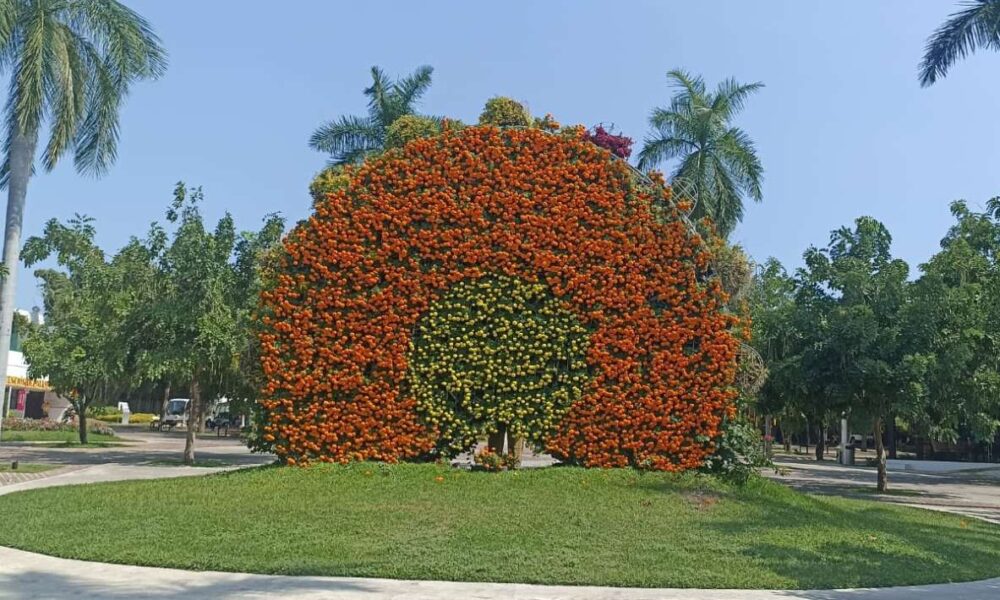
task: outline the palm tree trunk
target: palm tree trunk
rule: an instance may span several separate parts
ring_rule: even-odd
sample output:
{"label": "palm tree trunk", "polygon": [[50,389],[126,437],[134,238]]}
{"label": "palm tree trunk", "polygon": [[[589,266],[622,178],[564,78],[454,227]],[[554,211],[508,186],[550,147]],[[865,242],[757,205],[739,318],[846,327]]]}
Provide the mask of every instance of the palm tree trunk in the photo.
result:
{"label": "palm tree trunk", "polygon": [[183,461],[185,465],[193,465],[195,461],[196,426],[201,417],[201,396],[200,385],[196,376],[191,383],[188,417],[186,428],[186,440]]}
{"label": "palm tree trunk", "polygon": [[11,140],[9,154],[10,171],[8,185],[8,196],[3,251],[3,264],[7,272],[0,282],[0,398],[6,394],[7,368],[16,298],[16,278],[18,270],[24,209],[28,182],[30,178],[37,138],[37,130],[25,135],[19,131]]}

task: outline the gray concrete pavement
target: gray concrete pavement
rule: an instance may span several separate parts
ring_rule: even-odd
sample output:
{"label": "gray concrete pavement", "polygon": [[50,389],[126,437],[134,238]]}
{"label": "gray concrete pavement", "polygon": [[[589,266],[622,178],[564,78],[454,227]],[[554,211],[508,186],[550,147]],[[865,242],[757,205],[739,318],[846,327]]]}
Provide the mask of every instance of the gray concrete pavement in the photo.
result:
{"label": "gray concrete pavement", "polygon": [[[168,432],[151,431],[143,427],[118,431],[123,445],[89,448],[66,448],[50,445],[2,442],[0,446],[0,462],[7,463],[13,460],[19,460],[23,463],[40,463],[62,465],[84,465],[117,464],[138,465],[176,462],[181,458],[185,442],[185,433],[180,430]],[[199,435],[196,446],[196,458],[201,461],[237,466],[265,464],[273,461],[275,457],[268,455],[252,454],[238,436],[221,437],[210,432]]]}
{"label": "gray concrete pavement", "polygon": [[914,470],[895,470],[888,473],[889,495],[876,495],[871,493],[875,488],[876,476],[874,467],[842,466],[830,461],[819,462],[807,457],[779,456],[775,460],[782,473],[764,472],[776,480],[806,492],[865,498],[966,515],[1000,523],[1000,465],[984,464],[973,470],[962,468],[943,471],[940,465],[933,465],[925,472]]}
{"label": "gray concrete pavement", "polygon": [[158,479],[204,475],[225,470],[230,470],[243,467],[198,467],[176,466],[150,466],[115,464],[106,464],[63,468],[57,471],[40,474],[48,476],[29,479],[0,486],[0,495],[10,494],[15,492],[46,487],[129,480]]}
{"label": "gray concrete pavement", "polygon": [[766,600],[792,599],[813,600],[898,600],[929,599],[996,600],[1000,595],[1000,578],[972,583],[875,589],[816,591],[649,589],[560,586],[542,586],[519,584],[438,582],[355,578],[269,576],[213,572],[193,572],[167,569],[101,564],[54,558],[0,547],[0,599],[46,599],[71,597],[82,600],[105,600],[141,598],[191,600],[259,599],[280,598],[292,600],[425,600],[477,599],[482,600]]}

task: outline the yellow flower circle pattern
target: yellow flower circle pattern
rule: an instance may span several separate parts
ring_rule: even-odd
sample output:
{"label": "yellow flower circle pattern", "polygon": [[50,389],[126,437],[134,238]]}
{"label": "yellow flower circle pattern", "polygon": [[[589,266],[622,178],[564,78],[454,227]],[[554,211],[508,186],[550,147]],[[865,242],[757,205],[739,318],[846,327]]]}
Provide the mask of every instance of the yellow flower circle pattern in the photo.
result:
{"label": "yellow flower circle pattern", "polygon": [[437,452],[448,457],[470,449],[480,437],[503,429],[538,446],[553,431],[571,404],[580,398],[590,377],[586,360],[589,331],[543,285],[505,276],[493,276],[459,282],[434,303],[418,322],[411,345],[408,380],[419,412],[430,427],[439,431]]}

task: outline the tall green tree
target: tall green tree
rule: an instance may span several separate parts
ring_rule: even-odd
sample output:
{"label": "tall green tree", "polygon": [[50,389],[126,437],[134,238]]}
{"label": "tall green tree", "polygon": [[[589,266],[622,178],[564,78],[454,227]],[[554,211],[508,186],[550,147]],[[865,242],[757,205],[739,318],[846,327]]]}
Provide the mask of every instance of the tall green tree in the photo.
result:
{"label": "tall green tree", "polygon": [[744,197],[758,202],[762,200],[761,186],[763,169],[751,138],[731,122],[744,107],[748,98],[763,87],[763,83],[741,84],[730,78],[720,83],[714,92],[707,91],[704,80],[681,70],[672,70],[667,75],[678,90],[668,107],[654,109],[649,121],[653,131],[646,139],[639,155],[639,168],[647,169],[667,160],[680,159],[673,172],[671,182],[679,196],[688,197],[694,202],[693,218],[710,217],[721,235],[728,236],[744,216]]}
{"label": "tall green tree", "polygon": [[922,275],[913,285],[912,298],[905,320],[914,359],[924,360],[925,370],[923,383],[926,402],[920,410],[906,416],[909,421],[931,439],[953,442],[963,439],[974,442],[991,442],[1000,428],[1000,199],[993,199],[985,212],[972,211],[965,202],[954,202],[950,209],[956,221],[942,241],[940,251],[921,267]]}
{"label": "tall green tree", "polygon": [[139,383],[131,357],[136,338],[132,316],[137,309],[153,301],[151,256],[145,246],[134,239],[109,260],[94,242],[95,231],[90,219],[77,217],[64,224],[54,220],[48,222],[42,235],[30,238],[25,244],[24,259],[28,267],[54,256],[59,268],[41,269],[35,273],[40,280],[47,320],[42,324],[35,326],[23,344],[31,377],[47,377],[56,392],[70,400],[77,414],[81,444],[87,442],[87,409],[93,405],[105,403],[132,389]]}
{"label": "tall green tree", "polygon": [[227,213],[211,230],[206,227],[198,205],[203,199],[200,189],[189,193],[184,184],[178,184],[167,219],[175,228],[159,259],[161,284],[156,301],[153,305],[150,329],[159,340],[154,356],[171,366],[171,378],[190,385],[190,401],[184,462],[191,465],[195,459],[196,432],[207,401],[225,396],[239,398],[247,395],[254,379],[255,338],[253,330],[254,312],[261,283],[260,261],[279,243],[284,224],[278,215],[268,215],[260,232],[237,234],[232,217]]}
{"label": "tall green tree", "polygon": [[165,69],[167,59],[158,39],[144,18],[115,0],[0,0],[0,66],[10,81],[5,111],[6,129],[3,144],[3,162],[0,171],[0,186],[7,186],[8,194],[3,254],[7,275],[0,283],[0,386],[5,385],[24,208],[29,180],[33,173],[40,131],[47,130],[48,138],[40,158],[43,169],[52,170],[63,155],[71,151],[78,172],[99,175],[105,172],[115,160],[119,130],[118,111],[133,82],[159,76]]}
{"label": "tall green tree", "polygon": [[832,233],[829,245],[822,249],[812,249],[807,254],[807,264],[814,281],[829,297],[833,307],[828,316],[829,325],[826,340],[830,351],[829,364],[834,370],[837,394],[850,409],[872,418],[876,449],[877,471],[877,491],[884,492],[887,488],[886,451],[883,440],[886,419],[916,402],[921,395],[914,387],[919,380],[921,364],[915,364],[908,355],[903,325],[903,315],[908,299],[908,264],[891,256],[891,235],[883,224],[870,217],[861,217],[856,220],[853,228],[844,227]]}
{"label": "tall green tree", "polygon": [[1000,50],[1000,0],[972,0],[963,3],[963,9],[952,14],[949,19],[934,32],[927,42],[923,59],[919,67],[919,77],[922,86],[927,87],[946,76],[950,68],[958,61],[980,49]]}
{"label": "tall green tree", "polygon": [[389,127],[402,116],[414,114],[417,103],[431,85],[433,68],[429,66],[422,66],[405,78],[392,80],[377,65],[371,68],[372,85],[363,91],[368,100],[368,112],[367,116],[346,115],[325,124],[314,131],[309,142],[312,148],[331,155],[331,161],[335,164],[348,164],[361,162],[370,154],[379,152],[385,148],[386,138]]}

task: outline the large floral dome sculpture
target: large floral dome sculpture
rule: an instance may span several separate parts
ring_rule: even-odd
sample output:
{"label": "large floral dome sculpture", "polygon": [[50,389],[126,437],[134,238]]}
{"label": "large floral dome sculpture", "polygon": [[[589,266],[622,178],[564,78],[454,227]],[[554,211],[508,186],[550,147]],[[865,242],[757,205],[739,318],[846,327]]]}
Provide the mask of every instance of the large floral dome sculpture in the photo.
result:
{"label": "large floral dome sculpture", "polygon": [[732,333],[737,319],[724,310],[725,294],[709,269],[709,247],[686,223],[664,185],[643,183],[625,162],[578,136],[480,126],[413,141],[349,171],[350,183],[316,202],[314,214],[287,235],[284,262],[263,299],[265,314],[262,341],[264,439],[286,463],[371,459],[393,461],[450,455],[470,447],[478,437],[504,427],[560,459],[589,466],[627,466],[676,471],[696,467],[712,452],[725,413],[731,412],[739,343]]}

